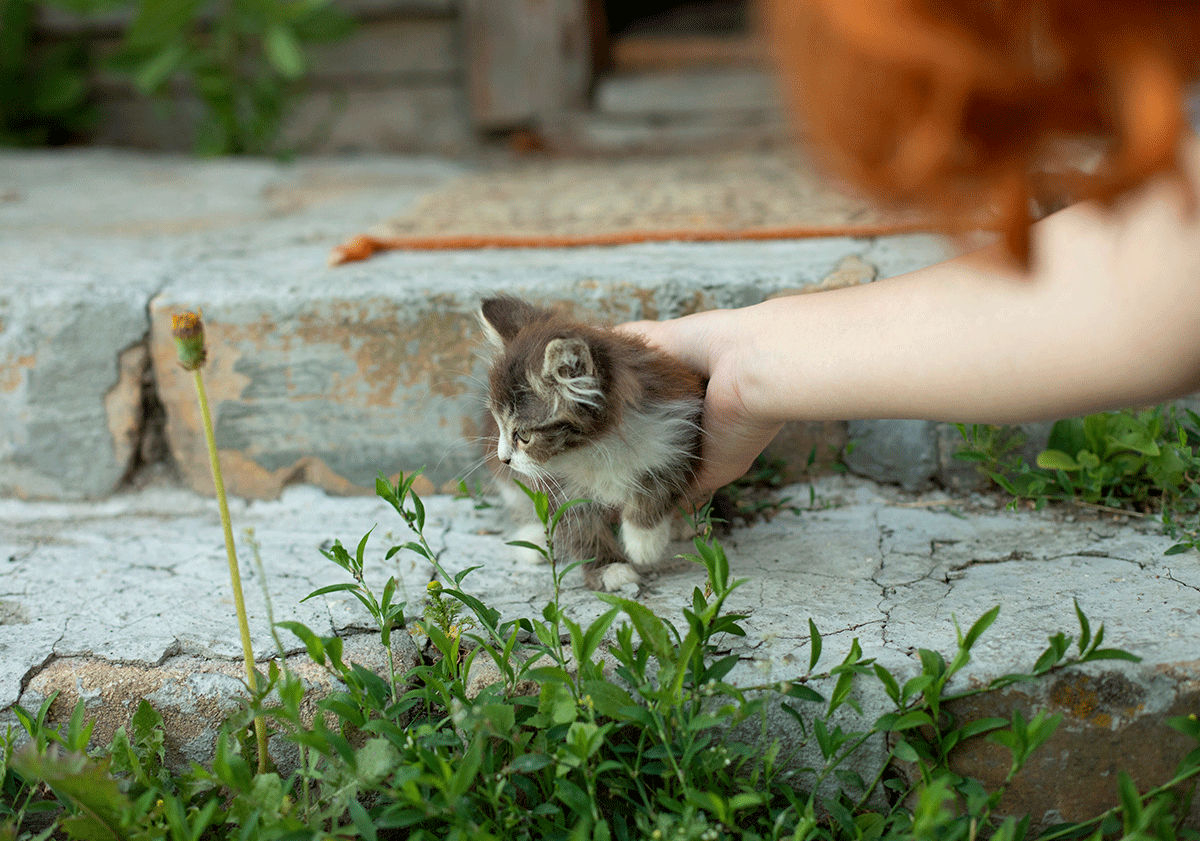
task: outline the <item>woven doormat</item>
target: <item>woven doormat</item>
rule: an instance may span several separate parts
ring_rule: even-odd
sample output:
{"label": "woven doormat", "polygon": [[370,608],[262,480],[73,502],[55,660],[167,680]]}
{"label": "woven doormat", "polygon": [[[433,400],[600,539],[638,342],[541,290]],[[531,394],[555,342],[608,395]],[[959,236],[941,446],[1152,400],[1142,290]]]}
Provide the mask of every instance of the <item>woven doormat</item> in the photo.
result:
{"label": "woven doormat", "polygon": [[911,215],[884,212],[835,189],[794,153],[779,151],[690,156],[685,158],[568,161],[549,159],[464,176],[432,192],[399,215],[339,247],[330,258],[333,263],[363,259],[378,250],[502,247],[564,247],[672,240],[696,241],[793,238],[840,235],[865,236],[933,229],[927,221]]}

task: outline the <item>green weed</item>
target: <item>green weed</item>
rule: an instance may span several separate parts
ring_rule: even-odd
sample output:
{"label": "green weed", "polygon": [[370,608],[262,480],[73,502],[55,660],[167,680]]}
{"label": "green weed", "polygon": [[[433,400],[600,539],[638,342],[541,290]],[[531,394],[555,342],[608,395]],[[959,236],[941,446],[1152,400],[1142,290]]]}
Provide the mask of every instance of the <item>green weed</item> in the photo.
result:
{"label": "green weed", "polygon": [[[996,606],[959,633],[953,652],[918,650],[919,673],[899,676],[866,656],[856,639],[840,659],[829,659],[820,630],[809,619],[810,657],[805,670],[784,683],[745,685],[736,680],[739,657],[728,649],[746,617],[726,610],[727,599],[745,582],[733,578],[723,547],[706,530],[689,556],[707,575],[678,616],[669,619],[617,594],[600,595],[608,610],[584,626],[563,611],[557,593],[570,568],[556,562],[554,536],[566,508],[552,509],[544,494],[528,492],[544,530],[555,594],[539,615],[505,619],[468,590],[471,569],[450,576],[425,537],[425,508],[407,476],[394,483],[380,477],[376,489],[411,531],[413,539],[385,550],[420,554],[436,573],[419,621],[429,644],[422,662],[405,674],[380,675],[343,659],[341,639],[316,634],[299,623],[278,623],[302,642],[310,659],[336,679],[336,688],[306,716],[306,688],[294,674],[274,663],[244,709],[224,723],[212,765],[177,773],[165,769],[163,721],[147,702],[109,745],[91,748],[81,702],[66,725],[47,724],[48,701],[34,714],[17,707],[23,738],[10,731],[2,741],[0,839],[162,839],[585,839],[717,841],[721,839],[990,839],[1018,841],[1029,836],[1029,820],[1002,816],[1006,787],[1058,726],[1058,717],[1044,713],[967,720],[956,715],[952,702],[1096,660],[1137,658],[1104,645],[1104,634],[1076,604],[1077,633],[1056,633],[1029,670],[961,689],[953,680],[970,662],[972,649],[1000,614]],[[1195,838],[1179,825],[1188,808],[1178,788],[1200,776],[1200,748],[1184,759],[1175,778],[1144,792],[1122,776],[1109,810],[1087,822],[1051,829],[1045,837]],[[363,575],[370,531],[349,550],[338,541],[324,555],[350,578],[312,593],[350,592],[371,612],[386,650],[408,620],[393,577],[378,588]],[[950,759],[962,744],[981,738],[1002,747],[1010,757],[1007,778],[992,790],[951,770]],[[254,772],[250,726],[255,719],[268,721],[276,737],[300,749],[294,769]],[[868,726],[852,726],[864,684],[880,685],[892,707]],[[767,716],[788,716],[799,738],[786,746],[769,735]],[[887,757],[863,779],[854,760],[885,739]],[[475,663],[494,664],[497,682],[478,689],[469,682]],[[1183,716],[1169,724],[1200,744],[1200,723]]]}
{"label": "green weed", "polygon": [[23,146],[58,145],[78,140],[94,126],[96,114],[91,100],[88,79],[94,63],[84,39],[78,37],[51,44],[36,44],[35,23],[40,5],[69,7],[68,0],[46,4],[25,0],[0,0],[0,145]]}
{"label": "green weed", "polygon": [[1024,441],[1019,432],[1009,428],[984,425],[957,425],[965,443],[955,457],[976,463],[981,471],[1018,501],[1031,500],[1039,509],[1048,501],[1072,501],[1139,514],[1154,514],[1161,518],[1166,533],[1179,541],[1167,551],[1168,555],[1200,547],[1200,457],[1194,444],[1200,439],[1200,417],[1195,412],[1162,406],[1140,411],[1128,410],[1101,413],[1059,421],[1053,426],[1047,446],[1030,466],[1018,452]]}
{"label": "green weed", "polygon": [[[228,0],[219,4],[187,0],[0,0],[0,144],[35,145],[76,140],[94,126],[96,115],[91,87],[94,71],[100,67],[127,78],[141,95],[158,100],[165,119],[178,94],[193,97],[201,106],[193,140],[199,154],[280,154],[280,136],[285,120],[301,89],[308,67],[307,49],[313,44],[345,37],[352,29],[352,20],[330,0]],[[35,42],[34,20],[41,6],[61,8],[86,18],[100,12],[127,11],[130,20],[116,53],[100,62],[93,57],[85,37],[46,47]]]}

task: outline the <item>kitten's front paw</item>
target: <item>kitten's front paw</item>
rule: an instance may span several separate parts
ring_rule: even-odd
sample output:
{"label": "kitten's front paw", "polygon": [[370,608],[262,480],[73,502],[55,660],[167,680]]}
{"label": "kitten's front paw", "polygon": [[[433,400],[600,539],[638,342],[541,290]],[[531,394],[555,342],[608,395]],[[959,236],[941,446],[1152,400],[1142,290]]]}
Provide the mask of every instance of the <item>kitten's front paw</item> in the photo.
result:
{"label": "kitten's front paw", "polygon": [[662,558],[670,537],[670,518],[665,518],[650,528],[639,527],[626,520],[622,521],[620,534],[621,542],[627,557],[636,568],[643,569],[656,565]]}
{"label": "kitten's front paw", "polygon": [[627,587],[637,588],[640,580],[638,573],[631,565],[622,563],[612,563],[600,571],[600,582],[604,591],[611,592],[623,589]]}
{"label": "kitten's front paw", "polygon": [[[546,547],[545,531],[541,524],[535,523],[530,523],[523,526],[512,535],[511,540],[524,542],[544,548]],[[510,546],[514,555],[520,562],[532,564],[548,562],[546,556],[540,552],[525,546]]]}

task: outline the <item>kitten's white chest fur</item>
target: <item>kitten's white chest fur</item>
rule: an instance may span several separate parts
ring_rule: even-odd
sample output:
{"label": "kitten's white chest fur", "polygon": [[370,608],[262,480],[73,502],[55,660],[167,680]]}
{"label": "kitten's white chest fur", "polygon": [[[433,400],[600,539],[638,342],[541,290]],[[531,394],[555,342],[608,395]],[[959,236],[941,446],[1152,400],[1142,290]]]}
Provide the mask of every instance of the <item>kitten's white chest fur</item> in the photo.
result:
{"label": "kitten's white chest fur", "polygon": [[552,458],[546,466],[566,482],[570,493],[619,508],[633,502],[638,494],[657,490],[643,486],[646,477],[663,471],[688,456],[688,443],[696,430],[697,400],[669,402],[650,407],[647,411],[627,410],[620,426],[606,433],[588,445],[571,449]]}

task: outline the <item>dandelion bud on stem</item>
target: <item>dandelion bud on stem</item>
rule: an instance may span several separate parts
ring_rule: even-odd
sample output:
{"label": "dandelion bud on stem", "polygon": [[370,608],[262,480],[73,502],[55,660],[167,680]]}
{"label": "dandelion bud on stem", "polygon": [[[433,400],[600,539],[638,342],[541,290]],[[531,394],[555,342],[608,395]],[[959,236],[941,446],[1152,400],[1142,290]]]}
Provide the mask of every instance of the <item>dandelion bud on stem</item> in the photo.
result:
{"label": "dandelion bud on stem", "polygon": [[171,319],[172,333],[176,346],[180,365],[187,371],[196,371],[205,364],[207,356],[203,325],[200,315],[191,311],[172,315]]}

